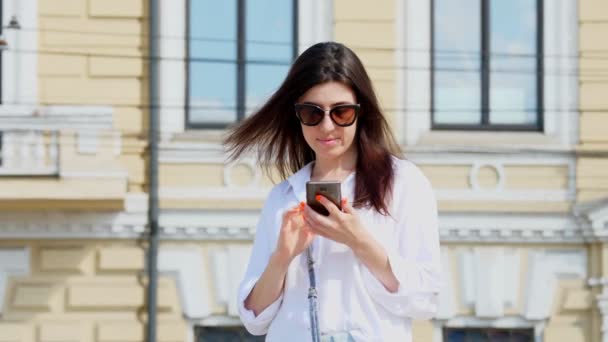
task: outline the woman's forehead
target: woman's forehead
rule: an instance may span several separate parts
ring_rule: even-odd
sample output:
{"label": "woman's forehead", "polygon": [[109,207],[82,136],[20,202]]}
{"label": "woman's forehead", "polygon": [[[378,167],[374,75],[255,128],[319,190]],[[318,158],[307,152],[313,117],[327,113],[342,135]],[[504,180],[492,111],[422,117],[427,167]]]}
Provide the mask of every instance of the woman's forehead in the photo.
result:
{"label": "woman's forehead", "polygon": [[298,102],[307,102],[316,104],[329,106],[341,103],[355,103],[356,99],[354,91],[348,86],[339,82],[332,81],[324,83],[315,86],[306,91],[300,98]]}

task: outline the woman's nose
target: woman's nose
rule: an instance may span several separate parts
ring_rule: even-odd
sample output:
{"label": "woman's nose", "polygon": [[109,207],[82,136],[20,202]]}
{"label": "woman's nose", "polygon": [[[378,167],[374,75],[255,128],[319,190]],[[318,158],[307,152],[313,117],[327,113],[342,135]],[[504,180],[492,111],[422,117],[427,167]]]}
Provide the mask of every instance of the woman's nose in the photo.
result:
{"label": "woman's nose", "polygon": [[325,114],[322,120],[319,124],[320,128],[321,128],[324,130],[330,130],[334,129],[334,124],[330,117],[329,110],[324,112],[326,113]]}

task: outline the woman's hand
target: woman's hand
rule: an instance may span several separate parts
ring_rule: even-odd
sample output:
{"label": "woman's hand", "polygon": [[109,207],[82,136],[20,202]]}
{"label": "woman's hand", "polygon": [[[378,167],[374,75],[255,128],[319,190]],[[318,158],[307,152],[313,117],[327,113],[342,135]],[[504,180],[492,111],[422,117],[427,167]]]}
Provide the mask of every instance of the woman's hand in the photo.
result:
{"label": "woman's hand", "polygon": [[341,203],[342,211],[330,201],[322,196],[318,195],[317,200],[330,212],[329,216],[324,216],[316,212],[306,205],[304,212],[304,219],[309,225],[314,233],[339,243],[345,244],[353,251],[355,255],[372,273],[384,286],[388,291],[393,293],[399,290],[399,282],[391,268],[385,248],[373,238],[369,232],[364,228],[358,216],[346,199],[343,199]]}
{"label": "woman's hand", "polygon": [[305,205],[304,201],[297,206],[285,212],[276,249],[276,253],[286,260],[290,261],[305,250],[312,242],[315,236],[311,230],[309,225],[303,220],[303,212]]}
{"label": "woman's hand", "polygon": [[318,213],[308,206],[304,210],[304,218],[311,228],[314,233],[339,243],[345,244],[354,250],[358,247],[360,242],[365,240],[368,233],[363,227],[358,216],[346,199],[343,199],[341,203],[342,211],[333,203],[323,196],[317,195],[316,199],[329,211],[329,216],[325,216]]}

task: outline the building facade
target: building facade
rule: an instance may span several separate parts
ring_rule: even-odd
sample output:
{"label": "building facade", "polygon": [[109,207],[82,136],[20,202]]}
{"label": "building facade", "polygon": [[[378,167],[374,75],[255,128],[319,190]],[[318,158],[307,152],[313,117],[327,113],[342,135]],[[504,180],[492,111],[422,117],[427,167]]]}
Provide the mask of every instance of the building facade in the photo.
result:
{"label": "building facade", "polygon": [[[245,334],[238,319],[235,294],[248,260],[259,210],[274,181],[263,175],[253,158],[228,163],[220,140],[227,126],[250,114],[278,85],[296,55],[314,43],[334,39],[352,48],[365,64],[393,130],[408,157],[430,178],[438,198],[444,282],[437,318],[414,323],[414,341],[460,341],[467,337],[511,336],[522,341],[608,341],[608,237],[608,84],[607,65],[608,5],[598,0],[455,1],[239,0],[159,0],[159,99],[149,101],[149,3],[144,0],[0,0],[1,38],[7,43],[0,53],[0,342],[104,341],[145,341],[148,173],[148,117],[151,102],[159,103],[159,166],[160,226],[158,313],[158,342],[197,341]],[[10,25],[13,16],[21,27]]]}

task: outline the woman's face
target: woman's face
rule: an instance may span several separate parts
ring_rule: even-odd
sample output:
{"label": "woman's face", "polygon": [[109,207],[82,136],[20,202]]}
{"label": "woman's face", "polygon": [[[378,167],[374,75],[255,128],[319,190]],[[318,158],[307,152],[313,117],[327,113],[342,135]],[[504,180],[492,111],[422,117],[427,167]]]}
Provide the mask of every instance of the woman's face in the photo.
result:
{"label": "woman's face", "polygon": [[[355,147],[353,143],[355,137],[357,124],[356,120],[352,125],[343,128],[335,123],[331,119],[327,112],[320,123],[314,126],[309,126],[301,124],[304,138],[308,144],[315,153],[317,159],[335,160],[353,154]],[[357,103],[355,95],[351,88],[339,82],[333,81],[317,85],[311,88],[298,99],[298,103],[303,104],[313,104],[327,111],[339,105]]]}

